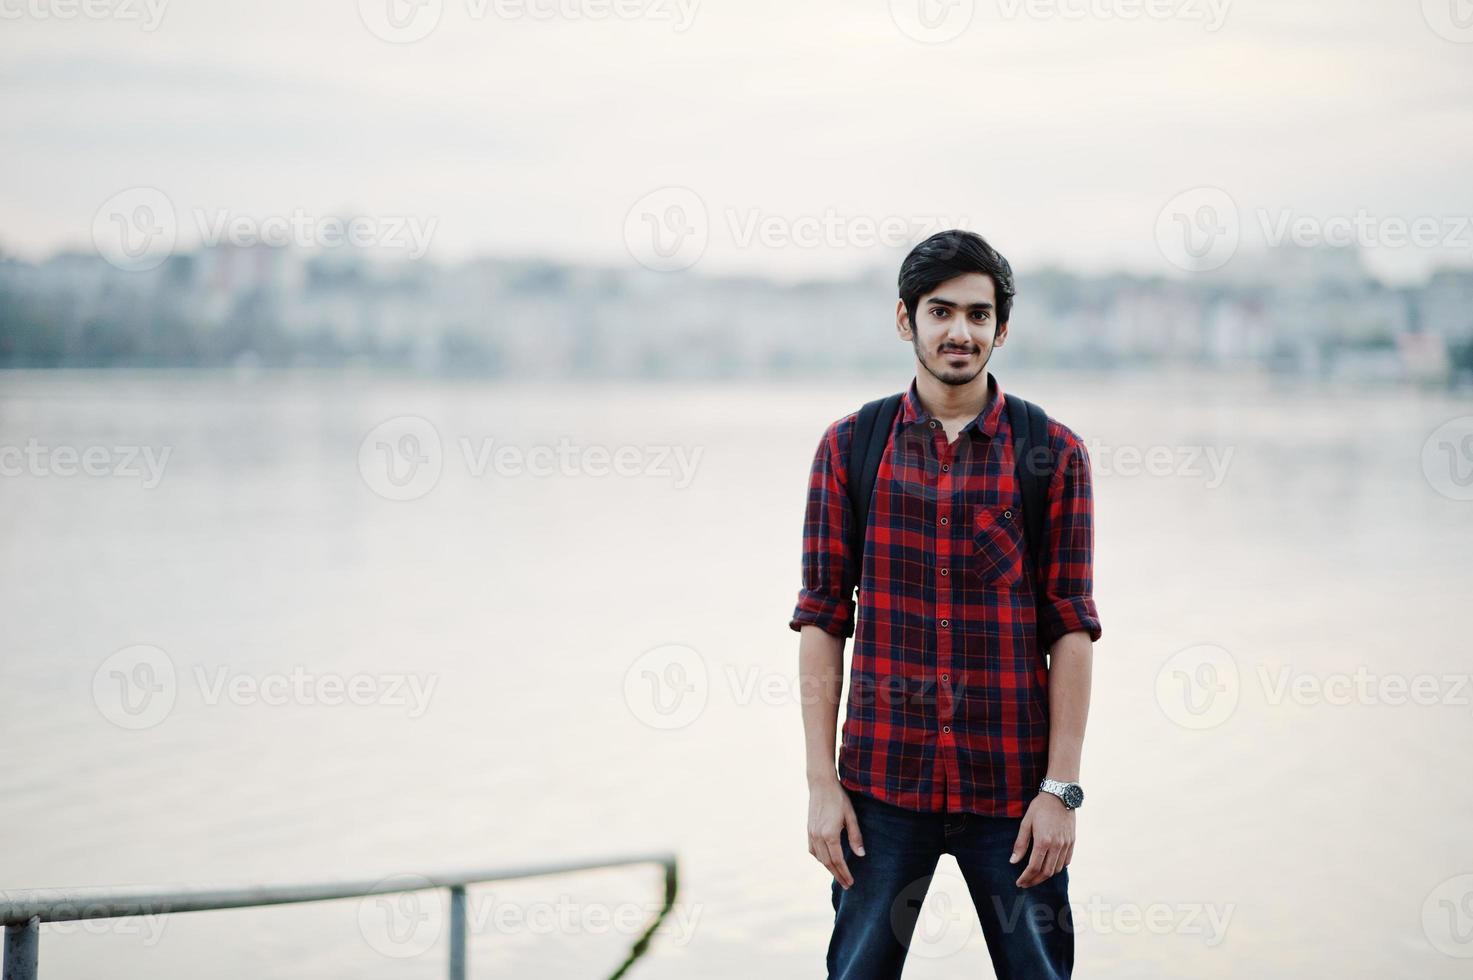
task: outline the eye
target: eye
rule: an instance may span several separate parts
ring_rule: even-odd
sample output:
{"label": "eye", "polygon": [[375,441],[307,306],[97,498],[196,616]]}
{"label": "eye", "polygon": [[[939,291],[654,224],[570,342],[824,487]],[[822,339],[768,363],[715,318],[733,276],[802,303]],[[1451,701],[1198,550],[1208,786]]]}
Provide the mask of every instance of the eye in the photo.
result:
{"label": "eye", "polygon": [[950,312],[946,308],[938,307],[932,309],[931,313],[934,318],[943,318]]}
{"label": "eye", "polygon": [[988,318],[987,312],[983,311],[976,311],[974,314],[974,318],[979,322],[985,322]]}

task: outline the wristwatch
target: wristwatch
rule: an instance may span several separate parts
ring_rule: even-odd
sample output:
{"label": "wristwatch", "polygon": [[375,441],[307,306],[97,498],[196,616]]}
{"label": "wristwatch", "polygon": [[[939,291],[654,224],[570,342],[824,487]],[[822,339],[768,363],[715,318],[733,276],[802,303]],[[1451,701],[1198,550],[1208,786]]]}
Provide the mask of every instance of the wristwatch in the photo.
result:
{"label": "wristwatch", "polygon": [[1039,788],[1041,792],[1049,793],[1058,797],[1068,809],[1073,810],[1081,806],[1084,800],[1084,794],[1082,788],[1078,783],[1062,781],[1044,778]]}

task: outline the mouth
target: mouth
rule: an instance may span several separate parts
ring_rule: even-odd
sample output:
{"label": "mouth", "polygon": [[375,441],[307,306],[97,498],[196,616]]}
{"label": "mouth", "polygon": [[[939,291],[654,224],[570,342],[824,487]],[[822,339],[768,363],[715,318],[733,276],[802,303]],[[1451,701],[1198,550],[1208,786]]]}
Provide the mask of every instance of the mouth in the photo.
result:
{"label": "mouth", "polygon": [[974,352],[954,349],[943,349],[942,355],[953,358],[970,358]]}

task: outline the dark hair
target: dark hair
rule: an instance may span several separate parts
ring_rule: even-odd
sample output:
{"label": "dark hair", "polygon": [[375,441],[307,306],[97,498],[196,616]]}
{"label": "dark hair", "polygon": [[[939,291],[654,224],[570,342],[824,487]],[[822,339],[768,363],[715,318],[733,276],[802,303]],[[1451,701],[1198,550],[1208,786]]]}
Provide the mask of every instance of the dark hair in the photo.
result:
{"label": "dark hair", "polygon": [[953,229],[935,234],[913,248],[902,263],[898,281],[900,297],[914,327],[919,300],[944,282],[969,273],[982,273],[990,276],[994,284],[997,304],[996,324],[1007,323],[1016,291],[1014,276],[1009,262],[979,235],[968,231]]}

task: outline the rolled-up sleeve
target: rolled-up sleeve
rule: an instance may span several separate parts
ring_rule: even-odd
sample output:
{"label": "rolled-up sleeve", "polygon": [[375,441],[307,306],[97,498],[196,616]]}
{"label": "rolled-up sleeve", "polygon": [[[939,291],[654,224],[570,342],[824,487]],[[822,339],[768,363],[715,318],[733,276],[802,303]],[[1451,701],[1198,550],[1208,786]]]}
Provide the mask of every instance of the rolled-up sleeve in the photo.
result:
{"label": "rolled-up sleeve", "polygon": [[846,584],[846,569],[850,548],[849,540],[852,521],[847,496],[847,479],[841,451],[841,439],[846,443],[852,438],[853,415],[829,425],[819,444],[810,470],[802,536],[801,587],[790,623],[791,630],[800,631],[803,625],[815,625],[835,636],[850,637],[854,635],[854,610],[853,583]]}
{"label": "rolled-up sleeve", "polygon": [[1065,633],[1087,631],[1092,641],[1098,641],[1103,633],[1093,595],[1093,498],[1090,460],[1085,445],[1067,428],[1057,426],[1058,438],[1053,439],[1058,462],[1049,488],[1048,543],[1044,566],[1044,596],[1040,606],[1040,641],[1045,652]]}

